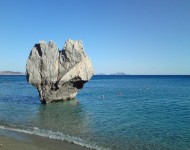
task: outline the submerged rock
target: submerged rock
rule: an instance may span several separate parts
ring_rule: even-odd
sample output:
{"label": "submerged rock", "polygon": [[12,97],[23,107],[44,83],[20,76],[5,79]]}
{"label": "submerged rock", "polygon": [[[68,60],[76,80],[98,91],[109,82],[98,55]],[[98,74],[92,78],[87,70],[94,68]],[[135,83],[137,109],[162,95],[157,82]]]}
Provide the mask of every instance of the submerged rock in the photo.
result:
{"label": "submerged rock", "polygon": [[66,100],[74,98],[79,90],[83,88],[83,86],[86,82],[90,80],[94,72],[90,60],[86,55],[84,51],[83,45],[81,41],[75,41],[70,39],[65,42],[64,48],[60,52],[55,44],[52,40],[48,44],[44,41],[40,41],[37,45],[36,43],[30,53],[26,66],[26,71],[27,81],[38,89],[39,95],[42,103],[48,103],[55,100]]}

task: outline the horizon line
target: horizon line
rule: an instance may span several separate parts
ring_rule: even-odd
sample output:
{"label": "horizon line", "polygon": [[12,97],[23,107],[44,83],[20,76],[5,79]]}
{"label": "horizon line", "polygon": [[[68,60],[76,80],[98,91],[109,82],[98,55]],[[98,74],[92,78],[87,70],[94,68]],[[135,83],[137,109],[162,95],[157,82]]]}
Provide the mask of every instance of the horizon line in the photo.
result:
{"label": "horizon line", "polygon": [[[114,73],[97,73],[93,75],[103,75],[101,76],[106,75],[104,76],[109,75],[120,76],[118,75],[123,76],[121,75],[126,76],[139,76],[137,75],[142,76],[146,76],[144,75],[151,76],[168,76],[166,75],[171,76],[181,76],[179,75],[184,76],[190,76],[190,74],[129,74],[122,72],[118,72]],[[11,71],[5,70],[7,71],[0,71],[0,73],[6,72],[19,73],[21,74],[19,75],[25,75],[25,72],[19,71]],[[4,75],[2,74],[0,74],[0,75]]]}

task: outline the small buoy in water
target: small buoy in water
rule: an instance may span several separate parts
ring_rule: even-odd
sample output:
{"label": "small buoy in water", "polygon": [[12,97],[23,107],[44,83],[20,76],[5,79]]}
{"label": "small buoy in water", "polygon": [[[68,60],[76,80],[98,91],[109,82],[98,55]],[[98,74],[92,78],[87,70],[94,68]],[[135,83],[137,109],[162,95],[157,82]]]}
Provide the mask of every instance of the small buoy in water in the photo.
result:
{"label": "small buoy in water", "polygon": [[104,95],[102,95],[102,98],[104,98]]}

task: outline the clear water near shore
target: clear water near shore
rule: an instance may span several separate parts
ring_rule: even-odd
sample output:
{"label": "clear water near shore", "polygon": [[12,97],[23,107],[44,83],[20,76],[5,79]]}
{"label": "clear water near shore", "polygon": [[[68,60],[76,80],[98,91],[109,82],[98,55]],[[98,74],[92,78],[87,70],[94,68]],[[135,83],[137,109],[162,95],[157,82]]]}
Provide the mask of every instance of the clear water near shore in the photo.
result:
{"label": "clear water near shore", "polygon": [[81,102],[79,104],[74,100],[70,101],[54,103],[47,105],[40,104],[39,97],[36,89],[26,82],[25,76],[0,76],[0,128],[6,128],[11,130],[63,140],[88,147],[98,149],[114,149],[118,150],[135,149],[190,149],[190,76],[94,76],[92,80],[86,84],[83,89],[79,92],[76,99]]}

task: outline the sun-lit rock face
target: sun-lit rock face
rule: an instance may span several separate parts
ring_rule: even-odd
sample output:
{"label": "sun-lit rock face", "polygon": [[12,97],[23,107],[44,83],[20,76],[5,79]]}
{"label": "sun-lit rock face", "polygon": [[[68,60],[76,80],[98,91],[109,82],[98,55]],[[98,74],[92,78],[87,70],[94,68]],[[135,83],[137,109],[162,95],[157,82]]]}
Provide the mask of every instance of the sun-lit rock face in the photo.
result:
{"label": "sun-lit rock face", "polygon": [[55,100],[66,100],[74,98],[79,90],[83,88],[83,86],[86,82],[90,80],[94,73],[89,57],[85,53],[82,42],[78,41],[70,40],[70,39],[65,42],[64,48],[60,52],[56,44],[52,41],[46,43],[45,41],[41,41],[37,44],[35,44],[29,55],[26,66],[26,71],[27,81],[38,89],[40,97],[42,103],[48,103]]}

